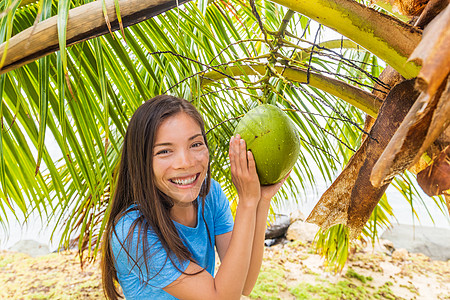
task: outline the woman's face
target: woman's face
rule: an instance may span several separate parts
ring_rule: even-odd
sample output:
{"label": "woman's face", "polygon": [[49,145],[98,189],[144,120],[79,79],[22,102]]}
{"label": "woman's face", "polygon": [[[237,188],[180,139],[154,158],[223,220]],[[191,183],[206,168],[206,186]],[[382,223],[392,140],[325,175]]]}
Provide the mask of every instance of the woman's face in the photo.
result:
{"label": "woman's face", "polygon": [[153,171],[157,188],[168,196],[174,201],[175,205],[190,205],[198,196],[207,173],[209,160],[209,153],[204,140],[199,124],[192,118],[184,112],[180,112],[164,120],[156,131],[155,142],[153,150]]}

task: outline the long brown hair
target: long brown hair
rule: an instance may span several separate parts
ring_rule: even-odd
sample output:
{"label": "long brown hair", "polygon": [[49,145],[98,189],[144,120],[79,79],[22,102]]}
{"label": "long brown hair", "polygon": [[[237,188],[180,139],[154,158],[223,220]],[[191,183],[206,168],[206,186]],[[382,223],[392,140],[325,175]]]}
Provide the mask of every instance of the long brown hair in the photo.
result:
{"label": "long brown hair", "polygon": [[[158,237],[167,253],[172,252],[179,261],[192,260],[192,255],[183,243],[170,216],[170,210],[174,203],[170,198],[157,189],[153,173],[153,150],[156,132],[162,122],[169,117],[181,112],[186,113],[196,121],[200,127],[205,143],[208,148],[203,119],[194,106],[186,100],[167,95],[161,95],[148,100],[137,109],[130,120],[124,139],[118,175],[102,245],[103,249],[103,255],[101,264],[102,270],[102,279],[105,296],[110,299],[117,299],[121,297],[117,289],[118,279],[114,262],[115,258],[111,246],[111,238],[115,231],[115,225],[131,206],[137,208],[141,215],[132,225],[122,246],[130,258],[129,252],[133,233],[137,225],[144,256],[145,267],[148,268],[149,257],[147,255],[149,246],[147,240],[147,233],[150,228]],[[207,175],[199,195],[203,202],[202,209],[204,206],[204,200],[209,191],[211,173],[208,165]],[[172,255],[167,255],[172,262]],[[140,267],[135,260],[136,267]]]}

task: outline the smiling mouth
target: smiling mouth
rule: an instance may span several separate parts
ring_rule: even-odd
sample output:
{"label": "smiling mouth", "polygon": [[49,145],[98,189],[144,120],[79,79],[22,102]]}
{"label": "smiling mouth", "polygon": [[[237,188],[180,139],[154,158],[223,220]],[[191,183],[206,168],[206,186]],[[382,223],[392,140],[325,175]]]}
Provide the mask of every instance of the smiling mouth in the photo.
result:
{"label": "smiling mouth", "polygon": [[177,185],[183,186],[185,185],[189,185],[195,182],[199,176],[200,173],[199,173],[192,176],[183,178],[178,178],[170,179],[169,181]]}

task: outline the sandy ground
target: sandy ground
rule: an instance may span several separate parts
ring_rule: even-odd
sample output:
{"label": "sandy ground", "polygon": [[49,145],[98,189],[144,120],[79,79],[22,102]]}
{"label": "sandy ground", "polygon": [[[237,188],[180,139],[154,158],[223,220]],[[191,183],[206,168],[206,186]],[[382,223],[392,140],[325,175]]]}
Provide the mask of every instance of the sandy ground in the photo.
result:
{"label": "sandy ground", "polygon": [[[257,283],[250,297],[242,297],[242,299],[437,299],[450,299],[450,262],[434,261],[423,255],[398,251],[389,257],[382,249],[363,248],[351,255],[348,263],[341,274],[335,275],[325,271],[321,257],[315,254],[309,244],[298,241],[266,248],[262,269]],[[101,287],[101,275],[99,270],[98,261],[86,265],[81,270],[76,251],[70,251],[51,254],[34,258],[17,252],[0,251],[0,299],[104,299]]]}
{"label": "sandy ground", "polygon": [[[311,247],[300,242],[294,242],[265,249],[265,258],[259,279],[270,279],[270,274],[279,273],[280,277],[279,282],[285,281],[285,285],[273,293],[260,293],[260,284],[264,284],[264,280],[259,280],[254,290],[260,298],[267,299],[450,299],[450,262],[434,261],[421,254],[412,254],[403,249],[396,252],[391,256],[380,249],[369,247],[362,249],[351,255],[347,264],[339,275],[327,272],[322,259],[319,255],[313,253]],[[278,294],[278,297],[270,298],[270,294],[274,295]]]}

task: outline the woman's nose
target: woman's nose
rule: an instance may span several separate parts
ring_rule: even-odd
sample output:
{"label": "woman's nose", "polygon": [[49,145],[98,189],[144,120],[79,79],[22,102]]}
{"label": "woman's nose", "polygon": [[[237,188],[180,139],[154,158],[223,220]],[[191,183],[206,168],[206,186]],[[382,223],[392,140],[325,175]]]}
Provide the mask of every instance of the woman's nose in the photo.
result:
{"label": "woman's nose", "polygon": [[177,154],[175,162],[175,168],[183,168],[190,167],[192,164],[193,159],[192,158],[188,151],[181,151]]}

